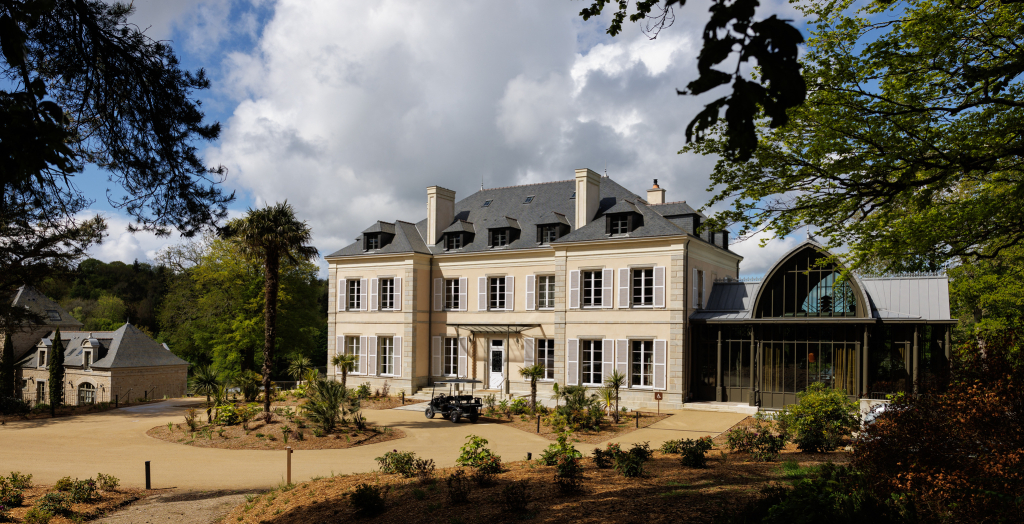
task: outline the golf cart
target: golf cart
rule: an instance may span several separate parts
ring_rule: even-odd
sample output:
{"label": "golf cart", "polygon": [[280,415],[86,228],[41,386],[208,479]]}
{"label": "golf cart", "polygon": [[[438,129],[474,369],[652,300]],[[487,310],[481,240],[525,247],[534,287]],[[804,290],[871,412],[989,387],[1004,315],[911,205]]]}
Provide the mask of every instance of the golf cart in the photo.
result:
{"label": "golf cart", "polygon": [[[431,419],[437,414],[449,419],[454,423],[458,423],[461,418],[466,417],[474,424],[477,420],[482,407],[481,398],[473,396],[476,384],[482,382],[474,379],[451,379],[434,382],[430,403],[425,409],[426,418]],[[470,394],[462,394],[467,384],[471,389]],[[446,395],[444,389],[446,385],[449,391]]]}

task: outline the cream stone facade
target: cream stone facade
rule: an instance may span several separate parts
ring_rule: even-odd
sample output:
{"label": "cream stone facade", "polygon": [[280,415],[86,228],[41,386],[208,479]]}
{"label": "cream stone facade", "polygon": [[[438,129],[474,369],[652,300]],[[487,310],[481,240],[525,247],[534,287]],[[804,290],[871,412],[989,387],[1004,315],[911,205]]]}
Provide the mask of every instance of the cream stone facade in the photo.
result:
{"label": "cream stone facade", "polygon": [[[328,256],[330,285],[329,356],[342,352],[359,355],[358,369],[349,375],[348,384],[370,383],[376,389],[386,382],[411,394],[437,380],[454,376],[478,379],[486,389],[518,396],[529,392],[529,381],[520,376],[520,368],[538,363],[547,371],[540,385],[541,399],[549,396],[554,383],[598,388],[614,368],[628,376],[621,403],[630,408],[655,407],[655,393],[662,393],[661,408],[679,407],[691,396],[688,317],[705,304],[715,278],[736,277],[741,257],[729,250],[726,232],[696,233],[703,216],[684,202],[664,203],[665,191],[655,184],[644,199],[590,170],[582,169],[569,181],[482,190],[456,203],[452,190],[428,187],[428,218],[418,224],[376,222],[353,244]],[[328,374],[337,378],[339,371],[328,365]]]}

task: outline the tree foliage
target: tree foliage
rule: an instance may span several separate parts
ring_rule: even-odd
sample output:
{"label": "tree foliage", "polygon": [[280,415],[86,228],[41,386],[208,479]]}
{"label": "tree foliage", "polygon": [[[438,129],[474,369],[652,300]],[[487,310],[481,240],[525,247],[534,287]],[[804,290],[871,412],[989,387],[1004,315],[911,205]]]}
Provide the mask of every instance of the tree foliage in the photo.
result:
{"label": "tree foliage", "polygon": [[[787,110],[802,103],[806,95],[806,86],[798,60],[798,46],[805,41],[799,30],[773,15],[763,20],[755,20],[758,0],[713,0],[710,19],[703,33],[704,42],[697,63],[699,77],[688,84],[685,90],[677,90],[678,95],[699,95],[732,82],[732,94],[718,98],[707,105],[686,127],[686,142],[700,142],[721,118],[724,109],[724,140],[722,154],[728,158],[746,161],[759,144],[754,121],[760,112],[770,117],[770,127],[776,128],[788,122]],[[600,15],[608,4],[616,4],[607,33],[616,37],[627,16],[631,22],[644,22],[643,30],[653,38],[675,21],[674,8],[686,4],[684,0],[636,0],[634,13],[629,14],[628,0],[592,0],[591,5],[579,12],[584,20]],[[743,66],[755,60],[761,75],[753,81],[745,77]],[[715,68],[727,61],[736,52],[736,64],[726,72]]]}
{"label": "tree foliage", "polygon": [[64,348],[59,328],[57,329],[53,336],[48,365],[49,377],[47,386],[49,390],[49,401],[51,416],[55,416],[55,409],[64,403],[64,380],[65,376],[64,361]]}
{"label": "tree foliage", "polygon": [[[708,227],[739,223],[741,237],[763,229],[781,237],[808,223],[832,246],[848,246],[851,266],[887,271],[934,270],[959,257],[993,257],[1024,239],[1024,177],[1021,160],[1024,147],[1024,83],[1024,3],[1005,0],[975,0],[967,2],[939,2],[931,0],[876,1],[861,5],[849,0],[834,2],[813,0],[797,6],[813,21],[803,66],[809,84],[806,104],[789,110],[789,123],[773,130],[761,119],[759,148],[749,162],[719,161],[711,177],[711,190],[718,193],[707,206],[726,201],[733,206]],[[726,155],[730,149],[728,133],[720,125],[714,139],[686,146],[683,151]]]}

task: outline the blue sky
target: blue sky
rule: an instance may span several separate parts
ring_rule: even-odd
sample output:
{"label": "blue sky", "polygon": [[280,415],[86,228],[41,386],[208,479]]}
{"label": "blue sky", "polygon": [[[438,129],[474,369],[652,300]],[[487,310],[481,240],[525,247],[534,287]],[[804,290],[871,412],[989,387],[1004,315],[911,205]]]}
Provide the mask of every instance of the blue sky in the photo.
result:
{"label": "blue sky", "polygon": [[[707,99],[676,96],[675,91],[697,76],[695,62],[708,5],[700,1],[677,11],[677,22],[651,41],[632,23],[614,40],[603,33],[608,20],[582,21],[576,13],[586,4],[579,1],[406,1],[350,2],[331,0],[135,0],[132,20],[154,38],[169,41],[187,69],[205,68],[214,86],[199,95],[209,120],[223,123],[222,137],[202,151],[207,163],[228,167],[225,189],[237,192],[231,213],[238,215],[249,207],[287,199],[314,229],[314,243],[324,255],[346,246],[375,219],[417,221],[425,215],[426,187],[435,184],[456,190],[458,198],[485,187],[570,179],[575,168],[588,167],[604,173],[641,195],[656,177],[671,201],[685,200],[698,208],[708,199],[707,186],[714,159],[676,153],[684,143],[684,127]],[[100,171],[85,172],[80,185],[97,200],[92,209],[110,220],[110,237],[91,253],[102,260],[151,260],[160,249],[181,239],[126,233],[127,219],[106,203],[105,190],[117,190]],[[744,275],[757,274],[799,240],[785,239],[758,250],[755,238],[732,247],[747,258],[741,266]],[[764,2],[760,14],[798,18],[785,2]]]}

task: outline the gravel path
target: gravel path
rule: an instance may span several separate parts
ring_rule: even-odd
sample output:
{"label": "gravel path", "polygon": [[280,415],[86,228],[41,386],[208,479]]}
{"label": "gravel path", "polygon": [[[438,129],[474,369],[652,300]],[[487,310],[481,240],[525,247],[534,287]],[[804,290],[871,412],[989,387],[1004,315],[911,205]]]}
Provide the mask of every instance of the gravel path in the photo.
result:
{"label": "gravel path", "polygon": [[218,522],[234,507],[245,501],[245,492],[219,490],[219,491],[174,491],[149,497],[111,515],[94,521],[103,524],[212,524]]}

